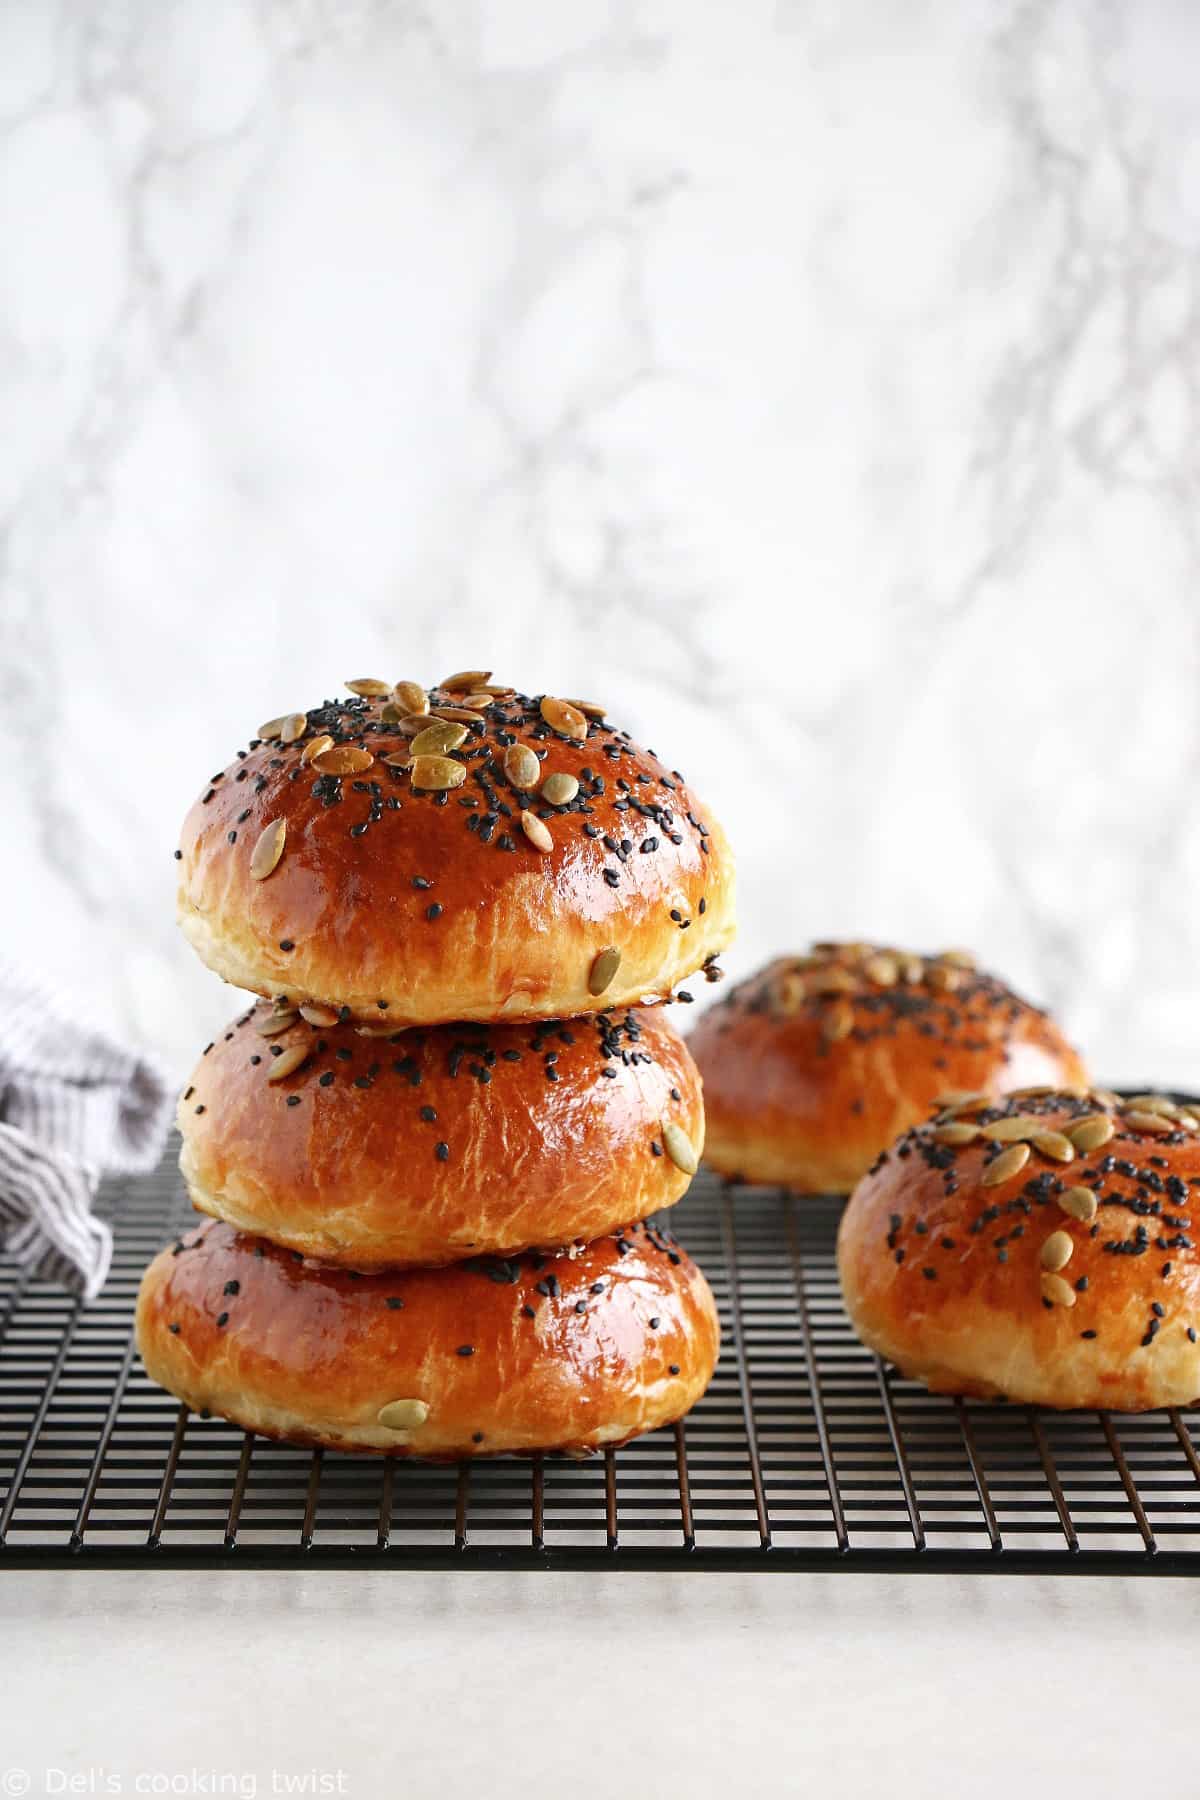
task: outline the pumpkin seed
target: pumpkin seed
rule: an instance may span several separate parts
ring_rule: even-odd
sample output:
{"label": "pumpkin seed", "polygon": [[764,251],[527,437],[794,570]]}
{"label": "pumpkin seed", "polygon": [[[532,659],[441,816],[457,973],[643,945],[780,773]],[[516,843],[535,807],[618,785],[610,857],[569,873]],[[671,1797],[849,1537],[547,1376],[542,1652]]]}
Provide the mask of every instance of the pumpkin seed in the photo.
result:
{"label": "pumpkin seed", "polygon": [[694,1148],[686,1133],[677,1125],[669,1121],[662,1121],[661,1126],[664,1146],[670,1159],[680,1170],[689,1175],[694,1175],[698,1167],[698,1159]]}
{"label": "pumpkin seed", "polygon": [[570,699],[567,703],[590,719],[599,721],[604,719],[607,710],[602,705],[589,701],[577,699]]}
{"label": "pumpkin seed", "polygon": [[945,963],[934,963],[927,968],[926,977],[930,986],[939,991],[946,992],[956,991],[962,983],[963,971]]}
{"label": "pumpkin seed", "polygon": [[402,715],[426,715],[429,710],[429,700],[426,691],[420,684],[410,681],[401,681],[396,683],[392,691],[393,698]]}
{"label": "pumpkin seed", "polygon": [[590,994],[598,996],[610,986],[620,965],[622,952],[614,946],[608,946],[601,950],[594,959],[589,972],[588,987]]}
{"label": "pumpkin seed", "polygon": [[1177,1116],[1175,1123],[1190,1130],[1200,1129],[1200,1121],[1195,1114],[1181,1110]]}
{"label": "pumpkin seed", "polygon": [[384,1405],[377,1414],[377,1423],[388,1429],[403,1431],[411,1430],[423,1424],[428,1417],[429,1409],[428,1404],[419,1399],[398,1399]]}
{"label": "pumpkin seed", "polygon": [[468,692],[478,690],[490,681],[492,672],[488,670],[474,670],[459,672],[442,680],[438,685],[439,689],[446,692]]}
{"label": "pumpkin seed", "polygon": [[457,788],[465,782],[467,771],[466,765],[447,756],[434,755],[414,758],[411,767],[412,786],[417,789],[443,791]]}
{"label": "pumpkin seed", "polygon": [[905,983],[912,985],[920,984],[924,978],[925,968],[923,960],[915,956],[909,956],[902,959],[900,965],[901,976]]}
{"label": "pumpkin seed", "polygon": [[1058,1274],[1043,1269],[1040,1273],[1040,1290],[1043,1298],[1049,1301],[1052,1305],[1070,1308],[1076,1304],[1076,1294],[1074,1288]]}
{"label": "pumpkin seed", "polygon": [[512,744],[506,750],[503,766],[506,777],[516,789],[526,791],[532,790],[538,782],[541,765],[535,753],[525,744]]}
{"label": "pumpkin seed", "polygon": [[[389,721],[400,734],[411,739],[430,726],[430,715],[411,714],[409,715],[400,715]],[[384,713],[389,710],[385,706]]]}
{"label": "pumpkin seed", "polygon": [[290,744],[302,737],[307,729],[308,722],[306,713],[294,713],[285,719],[280,731],[280,741],[285,744]]}
{"label": "pumpkin seed", "polygon": [[1179,1109],[1177,1103],[1168,1097],[1160,1094],[1143,1094],[1127,1097],[1122,1103],[1123,1109],[1131,1109],[1171,1116],[1175,1115]]}
{"label": "pumpkin seed", "polygon": [[967,1123],[949,1122],[933,1128],[932,1137],[936,1142],[951,1146],[963,1146],[976,1140],[979,1135],[978,1127]]}
{"label": "pumpkin seed", "polygon": [[1040,1252],[1040,1261],[1042,1268],[1055,1272],[1065,1267],[1073,1255],[1074,1245],[1072,1238],[1066,1230],[1058,1229],[1053,1232],[1043,1241]]}
{"label": "pumpkin seed", "polygon": [[954,1113],[966,1111],[978,1110],[992,1103],[992,1097],[985,1092],[973,1091],[951,1090],[936,1097],[934,1105],[940,1110]]}
{"label": "pumpkin seed", "polygon": [[299,1015],[295,1009],[290,1007],[283,1009],[277,1007],[270,1012],[255,1015],[254,1028],[257,1034],[266,1037],[277,1036],[297,1022]]}
{"label": "pumpkin seed", "polygon": [[287,828],[285,819],[279,818],[265,828],[256,841],[250,860],[250,874],[256,880],[266,879],[276,868],[283,853]]}
{"label": "pumpkin seed", "polygon": [[548,776],[542,785],[541,792],[544,799],[552,805],[561,806],[569,804],[579,792],[579,782],[575,776],[562,772],[557,772]]}
{"label": "pumpkin seed", "polygon": [[1175,1129],[1175,1121],[1156,1112],[1135,1109],[1124,1112],[1123,1123],[1131,1127],[1136,1131],[1150,1135],[1166,1135]]}
{"label": "pumpkin seed", "polygon": [[372,753],[363,748],[348,744],[335,744],[332,748],[313,758],[312,766],[321,774],[341,776],[348,774],[361,773],[371,766],[374,760]]}
{"label": "pumpkin seed", "polygon": [[337,1009],[314,1002],[302,1002],[298,1008],[300,1017],[313,1026],[322,1027],[331,1027],[337,1024],[339,1016]]}
{"label": "pumpkin seed", "polygon": [[994,1142],[1007,1143],[1028,1139],[1045,1128],[1043,1120],[1036,1115],[1028,1114],[1016,1114],[986,1125],[982,1128],[984,1136]]}
{"label": "pumpkin seed", "polygon": [[463,724],[442,719],[438,719],[416,735],[411,741],[411,752],[412,756],[444,755],[460,747],[467,736],[467,729]]}
{"label": "pumpkin seed", "polygon": [[361,678],[344,682],[347,689],[360,697],[377,698],[386,698],[391,692],[391,684],[371,678]]}
{"label": "pumpkin seed", "polygon": [[863,965],[864,973],[871,982],[880,987],[890,987],[896,984],[899,976],[899,967],[895,958],[883,952],[868,958]]}
{"label": "pumpkin seed", "polygon": [[334,747],[334,739],[327,734],[320,734],[305,745],[301,755],[301,765],[306,765],[314,761],[317,756]]}
{"label": "pumpkin seed", "polygon": [[267,1074],[268,1083],[277,1083],[296,1071],[306,1062],[311,1052],[311,1044],[302,1042],[287,1047],[279,1057],[274,1059]]}
{"label": "pumpkin seed", "polygon": [[1092,1100],[1098,1104],[1110,1110],[1118,1110],[1122,1103],[1121,1098],[1111,1091],[1098,1088],[1094,1088],[1088,1091]]}
{"label": "pumpkin seed", "polygon": [[485,690],[461,695],[461,703],[464,708],[470,710],[484,711],[496,703],[493,696]]}
{"label": "pumpkin seed", "polygon": [[284,725],[291,715],[281,715],[260,726],[256,734],[259,739],[269,742],[279,738]]}
{"label": "pumpkin seed", "polygon": [[808,978],[806,986],[810,993],[823,997],[857,991],[858,983],[853,973],[849,970],[837,964],[829,968],[821,970]]}
{"label": "pumpkin seed", "polygon": [[941,952],[938,959],[940,963],[949,965],[964,970],[971,971],[976,968],[976,960],[973,954],[967,951],[959,949],[952,949]]}
{"label": "pumpkin seed", "polygon": [[1066,1134],[1080,1154],[1086,1154],[1102,1146],[1113,1137],[1115,1129],[1113,1121],[1106,1113],[1090,1114],[1067,1128]]}
{"label": "pumpkin seed", "polygon": [[588,721],[584,714],[569,703],[551,696],[544,696],[540,705],[540,712],[543,719],[551,728],[567,738],[578,741],[586,740]]}
{"label": "pumpkin seed", "polygon": [[520,823],[526,836],[536,849],[543,853],[549,853],[553,848],[553,837],[544,822],[533,813],[526,809],[520,813]]}
{"label": "pumpkin seed", "polygon": [[1073,1161],[1076,1153],[1074,1143],[1064,1134],[1054,1130],[1044,1130],[1033,1134],[1030,1140],[1034,1148],[1044,1155],[1058,1162],[1067,1163]]}
{"label": "pumpkin seed", "polygon": [[1024,1168],[1030,1157],[1030,1149],[1027,1143],[1014,1143],[1005,1150],[986,1166],[981,1176],[981,1185],[987,1187],[997,1186],[1008,1180],[1017,1174]]}
{"label": "pumpkin seed", "polygon": [[1098,1210],[1098,1201],[1093,1191],[1088,1187],[1077,1185],[1067,1189],[1057,1197],[1057,1203],[1064,1212],[1083,1223],[1090,1224],[1094,1219]]}
{"label": "pumpkin seed", "polygon": [[382,755],[380,761],[388,766],[402,770],[408,770],[411,766],[411,755],[406,752],[392,752]]}
{"label": "pumpkin seed", "polygon": [[822,1033],[827,1042],[835,1042],[843,1040],[852,1031],[854,1020],[853,1009],[848,1001],[843,998],[834,1001],[824,1013],[821,1024]]}
{"label": "pumpkin seed", "polygon": [[437,718],[456,721],[469,725],[477,724],[482,726],[485,722],[483,716],[480,712],[457,706],[439,706],[430,706],[430,715]]}
{"label": "pumpkin seed", "polygon": [[797,1012],[807,997],[803,976],[794,971],[789,970],[784,972],[772,982],[769,991],[769,998],[772,1010],[778,1016],[791,1017]]}

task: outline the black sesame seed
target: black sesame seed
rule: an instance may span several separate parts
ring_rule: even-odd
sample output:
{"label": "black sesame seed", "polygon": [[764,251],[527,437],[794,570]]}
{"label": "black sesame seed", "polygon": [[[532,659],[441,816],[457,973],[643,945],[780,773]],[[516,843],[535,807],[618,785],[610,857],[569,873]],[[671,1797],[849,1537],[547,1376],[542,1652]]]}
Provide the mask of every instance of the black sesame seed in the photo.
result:
{"label": "black sesame seed", "polygon": [[284,952],[291,952],[294,948],[294,941],[289,939],[279,940],[279,949]]}
{"label": "black sesame seed", "polygon": [[240,1292],[240,1282],[236,1279],[230,1279],[225,1285],[223,1291],[225,1296],[234,1297]]}
{"label": "black sesame seed", "polygon": [[474,1353],[474,1346],[469,1344],[465,1344],[457,1347],[457,1355],[460,1357],[471,1357]]}
{"label": "black sesame seed", "polygon": [[430,921],[436,921],[442,914],[444,909],[442,905],[437,903],[432,903],[426,910],[426,918]]}
{"label": "black sesame seed", "polygon": [[169,1325],[168,1329],[172,1334],[177,1335],[181,1332],[181,1327],[179,1323],[174,1322]]}
{"label": "black sesame seed", "polygon": [[223,1311],[217,1316],[216,1324],[218,1328],[222,1328],[227,1324],[229,1317],[228,1311]]}
{"label": "black sesame seed", "polygon": [[448,1161],[450,1153],[448,1144],[444,1142],[439,1142],[435,1147],[435,1152],[437,1159],[444,1162]]}
{"label": "black sesame seed", "polygon": [[671,1364],[669,1367],[669,1373],[673,1376],[678,1376],[680,1373],[680,1366],[676,1364]]}
{"label": "black sesame seed", "polygon": [[389,1310],[399,1310],[403,1309],[404,1303],[403,1299],[398,1296],[388,1296],[386,1300],[386,1305]]}

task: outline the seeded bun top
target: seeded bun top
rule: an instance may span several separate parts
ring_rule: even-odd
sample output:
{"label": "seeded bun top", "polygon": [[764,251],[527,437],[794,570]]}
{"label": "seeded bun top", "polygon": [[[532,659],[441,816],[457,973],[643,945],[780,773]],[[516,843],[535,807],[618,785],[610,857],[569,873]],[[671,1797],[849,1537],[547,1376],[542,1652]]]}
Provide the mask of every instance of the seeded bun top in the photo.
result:
{"label": "seeded bun top", "polygon": [[202,959],[226,980],[254,992],[328,1002],[398,1026],[470,1019],[557,1017],[666,997],[678,981],[710,964],[734,935],[733,862],[721,829],[678,774],[610,725],[592,703],[526,696],[491,683],[485,671],[468,671],[427,692],[415,683],[350,682],[351,696],[270,721],[207,786],[185,820],[181,839],[178,907],[181,926]]}
{"label": "seeded bun top", "polygon": [[1015,1094],[1000,1105],[966,1095],[884,1152],[849,1200],[839,1233],[839,1267],[846,1306],[863,1342],[936,1391],[992,1396],[1048,1406],[1138,1410],[1190,1403],[1200,1395],[1200,1261],[1193,1233],[1193,1205],[1200,1202],[1200,1118],[1168,1098],[1148,1094],[1123,1101],[1104,1091],[1076,1094],[1032,1090]]}
{"label": "seeded bun top", "polygon": [[304,1014],[260,1002],[202,1054],[179,1104],[183,1173],[196,1208],[308,1255],[358,1269],[449,1263],[483,1253],[510,1254],[532,1245],[554,1249],[670,1206],[685,1193],[703,1146],[704,1123],[699,1074],[665,1007],[594,1014],[568,1021],[453,1025],[405,1030],[338,1024],[333,1010],[305,1005]]}
{"label": "seeded bun top", "polygon": [[218,1222],[206,1221],[154,1260],[143,1278],[137,1309],[137,1340],[147,1373],[195,1411],[213,1411],[258,1434],[335,1448],[442,1460],[540,1450],[580,1452],[625,1440],[679,1418],[705,1390],[716,1362],[720,1324],[704,1274],[662,1229],[642,1223],[591,1242],[579,1252],[361,1276],[320,1265]]}
{"label": "seeded bun top", "polygon": [[708,1159],[720,1172],[752,1182],[787,1185],[809,1192],[848,1192],[884,1145],[927,1114],[948,1088],[1001,1094],[1027,1083],[1077,1084],[1087,1080],[1085,1067],[1053,1021],[991,976],[976,971],[972,958],[960,950],[926,956],[860,943],[820,943],[808,955],[777,960],[734,989],[702,1018],[689,1040],[705,1081]]}

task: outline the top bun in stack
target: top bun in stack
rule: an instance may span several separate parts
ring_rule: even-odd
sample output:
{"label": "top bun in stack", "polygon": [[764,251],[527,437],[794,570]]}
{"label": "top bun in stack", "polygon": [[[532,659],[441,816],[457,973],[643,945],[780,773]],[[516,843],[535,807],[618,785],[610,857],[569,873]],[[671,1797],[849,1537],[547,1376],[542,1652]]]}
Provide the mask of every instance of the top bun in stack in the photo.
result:
{"label": "top bun in stack", "polygon": [[721,829],[678,774],[605,721],[602,708],[588,702],[521,694],[477,670],[454,675],[427,691],[414,682],[351,681],[349,696],[269,721],[191,807],[181,836],[178,905],[180,926],[204,962],[229,982],[264,996],[301,996],[349,1010],[343,1016],[403,1025],[564,1017],[665,998],[679,981],[711,962],[735,934],[732,857]]}

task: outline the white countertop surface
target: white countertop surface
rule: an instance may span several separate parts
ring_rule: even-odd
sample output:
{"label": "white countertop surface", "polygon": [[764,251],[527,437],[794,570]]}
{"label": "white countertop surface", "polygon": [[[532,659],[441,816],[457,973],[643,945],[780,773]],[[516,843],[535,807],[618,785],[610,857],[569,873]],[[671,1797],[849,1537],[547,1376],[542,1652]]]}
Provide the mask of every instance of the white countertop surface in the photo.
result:
{"label": "white countertop surface", "polygon": [[0,1580],[0,1621],[5,1649],[0,1718],[0,1793],[344,1793],[356,1796],[526,1796],[551,1789],[582,1797],[754,1794],[1014,1796],[1025,1778],[1037,1793],[1102,1800],[1136,1781],[1140,1791],[1190,1793],[1187,1676],[1196,1639],[1197,1589],[1181,1579],[807,1576],[466,1575],[377,1573],[19,1574]]}

